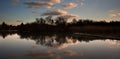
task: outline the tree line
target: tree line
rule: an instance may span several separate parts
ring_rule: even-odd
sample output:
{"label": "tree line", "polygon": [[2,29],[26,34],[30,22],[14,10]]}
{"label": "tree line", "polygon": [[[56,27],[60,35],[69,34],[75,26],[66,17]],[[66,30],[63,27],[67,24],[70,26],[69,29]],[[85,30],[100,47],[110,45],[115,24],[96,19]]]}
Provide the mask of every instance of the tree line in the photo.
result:
{"label": "tree line", "polygon": [[[102,28],[103,27],[108,28],[117,29],[115,28],[120,29],[120,21],[112,21],[108,22],[104,21],[95,21],[88,19],[73,19],[72,22],[68,23],[67,21],[68,20],[62,17],[58,17],[54,18],[51,16],[47,16],[49,17],[41,18],[43,17],[40,18],[36,18],[36,21],[29,23],[24,24],[23,22],[20,24],[16,26],[10,25],[9,25],[4,22],[1,24],[0,25],[0,30],[11,30],[26,31],[66,31],[64,32],[68,31],[72,31],[70,30],[74,31],[78,30],[83,29],[83,30],[87,27],[91,28],[96,29],[95,27],[99,28],[97,27]],[[85,29],[88,30],[90,29]]]}

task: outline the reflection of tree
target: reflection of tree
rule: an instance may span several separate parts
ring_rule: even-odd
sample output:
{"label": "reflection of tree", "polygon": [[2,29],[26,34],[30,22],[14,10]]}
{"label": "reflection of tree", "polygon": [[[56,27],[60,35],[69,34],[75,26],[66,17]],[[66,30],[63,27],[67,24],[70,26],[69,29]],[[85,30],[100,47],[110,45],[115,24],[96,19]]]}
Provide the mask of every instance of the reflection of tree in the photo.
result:
{"label": "reflection of tree", "polygon": [[8,36],[9,35],[15,34],[17,32],[13,31],[0,31],[0,36],[2,36],[4,38]]}
{"label": "reflection of tree", "polygon": [[104,40],[109,38],[105,38],[101,37],[103,38],[99,37],[92,36],[86,35],[77,35],[70,33],[55,33],[51,32],[53,33],[48,32],[50,33],[44,32],[40,32],[42,33],[36,32],[18,32],[12,31],[14,32],[7,31],[5,32],[0,32],[0,37],[1,35],[4,39],[7,35],[11,35],[17,33],[20,37],[21,39],[25,39],[29,40],[27,39],[33,40],[37,43],[35,44],[38,44],[50,47],[59,47],[65,44],[69,44],[70,42],[75,43],[78,41],[79,41],[82,42],[80,41],[88,42],[94,40],[95,40],[99,39]]}
{"label": "reflection of tree", "polygon": [[26,33],[28,34],[24,33],[18,33],[18,36],[19,34],[21,38],[31,39],[32,40],[36,41],[36,44],[38,44],[52,47],[58,46],[62,44],[67,43],[66,36],[65,34],[54,34],[50,33],[52,34],[40,33],[42,34],[38,33],[40,34],[34,33],[28,33],[30,34]]}
{"label": "reflection of tree", "polygon": [[0,32],[0,36],[2,36],[4,38],[9,34],[4,32],[5,33],[1,32]]}

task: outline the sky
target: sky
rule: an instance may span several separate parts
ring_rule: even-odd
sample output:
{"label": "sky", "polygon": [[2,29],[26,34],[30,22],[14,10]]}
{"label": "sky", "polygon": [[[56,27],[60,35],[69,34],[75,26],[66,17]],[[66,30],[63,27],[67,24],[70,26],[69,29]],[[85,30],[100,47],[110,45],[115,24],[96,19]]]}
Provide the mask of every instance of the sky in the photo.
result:
{"label": "sky", "polygon": [[31,22],[35,21],[35,18],[38,18],[47,16],[51,15],[55,17],[55,16],[59,16],[69,19],[77,18],[78,19],[90,19],[95,21],[99,21],[103,20],[108,21],[120,21],[120,0],[0,0],[0,23],[4,22],[3,21],[9,24],[13,24],[14,25],[22,23],[20,22],[28,23],[26,22]]}

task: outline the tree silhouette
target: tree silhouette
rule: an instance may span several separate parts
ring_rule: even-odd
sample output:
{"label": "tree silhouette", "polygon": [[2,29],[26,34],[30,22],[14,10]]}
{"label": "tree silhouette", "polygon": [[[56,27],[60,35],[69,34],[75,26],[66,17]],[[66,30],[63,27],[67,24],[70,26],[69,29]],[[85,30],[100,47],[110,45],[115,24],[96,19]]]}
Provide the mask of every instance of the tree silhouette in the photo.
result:
{"label": "tree silhouette", "polygon": [[96,32],[94,31],[98,32],[97,31],[101,32],[99,31],[106,32],[119,32],[120,28],[120,21],[113,21],[109,22],[103,21],[95,21],[88,19],[82,19],[76,20],[78,19],[72,19],[74,20],[70,23],[67,23],[67,19],[63,18],[64,17],[59,16],[55,18],[52,18],[52,16],[48,16],[44,18],[43,17],[39,18],[36,18],[36,21],[34,22],[23,24],[22,22],[21,24],[16,26],[10,25],[9,25],[4,22],[0,25],[0,30],[10,30],[25,31],[36,31],[47,32],[45,31],[52,32],[50,31],[55,32],[82,32],[80,31],[85,32]]}
{"label": "tree silhouette", "polygon": [[1,25],[1,30],[9,30],[9,27],[4,21]]}

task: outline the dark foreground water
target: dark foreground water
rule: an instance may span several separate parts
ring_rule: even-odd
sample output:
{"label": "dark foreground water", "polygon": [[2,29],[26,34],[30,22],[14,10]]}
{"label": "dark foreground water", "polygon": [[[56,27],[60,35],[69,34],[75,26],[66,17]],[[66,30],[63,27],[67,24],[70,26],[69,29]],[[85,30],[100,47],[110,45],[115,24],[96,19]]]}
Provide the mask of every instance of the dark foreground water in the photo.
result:
{"label": "dark foreground water", "polygon": [[28,35],[24,34],[26,35],[16,34],[7,35],[3,34],[5,35],[0,36],[0,59],[120,59],[120,40],[112,39],[104,39],[91,37],[83,36],[76,38],[78,37],[73,37],[70,35],[61,34],[45,35],[41,34],[43,35]]}

